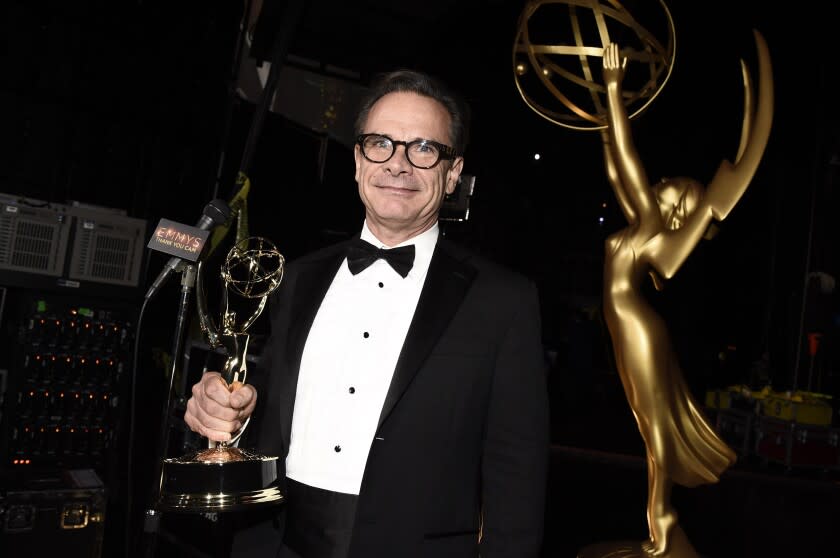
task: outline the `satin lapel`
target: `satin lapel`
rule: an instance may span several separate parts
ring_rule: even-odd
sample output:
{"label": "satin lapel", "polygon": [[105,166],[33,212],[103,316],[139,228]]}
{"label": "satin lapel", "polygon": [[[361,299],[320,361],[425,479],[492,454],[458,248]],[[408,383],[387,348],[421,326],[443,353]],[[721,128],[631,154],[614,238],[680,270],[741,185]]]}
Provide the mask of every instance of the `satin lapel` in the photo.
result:
{"label": "satin lapel", "polygon": [[296,277],[295,289],[292,295],[291,308],[289,318],[289,330],[283,358],[287,365],[287,372],[282,379],[278,397],[283,400],[279,408],[283,410],[282,433],[285,451],[288,451],[295,395],[301,360],[306,339],[320,305],[334,277],[345,257],[345,249],[338,249],[320,259],[303,264]]}
{"label": "satin lapel", "polygon": [[385,421],[416,374],[425,359],[437,342],[459,307],[476,273],[476,269],[453,256],[447,242],[442,238],[437,244],[417,306],[392,378],[379,420],[379,427]]}

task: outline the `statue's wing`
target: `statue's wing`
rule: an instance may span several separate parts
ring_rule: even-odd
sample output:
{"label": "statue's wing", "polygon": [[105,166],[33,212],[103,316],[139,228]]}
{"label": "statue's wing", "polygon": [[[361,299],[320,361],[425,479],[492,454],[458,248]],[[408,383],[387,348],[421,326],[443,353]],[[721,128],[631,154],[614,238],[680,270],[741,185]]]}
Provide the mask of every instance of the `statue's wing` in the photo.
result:
{"label": "statue's wing", "polygon": [[757,169],[766,148],[772,124],[774,100],[772,68],[768,48],[763,36],[755,29],[754,34],[757,50],[759,76],[758,85],[758,102],[753,111],[754,100],[753,85],[744,62],[742,60],[742,72],[744,77],[745,95],[745,106],[740,145],[734,164],[726,160],[721,163],[707,189],[707,194],[713,196],[720,191],[726,191],[725,197],[731,202],[716,208],[714,219],[724,220],[750,183]]}

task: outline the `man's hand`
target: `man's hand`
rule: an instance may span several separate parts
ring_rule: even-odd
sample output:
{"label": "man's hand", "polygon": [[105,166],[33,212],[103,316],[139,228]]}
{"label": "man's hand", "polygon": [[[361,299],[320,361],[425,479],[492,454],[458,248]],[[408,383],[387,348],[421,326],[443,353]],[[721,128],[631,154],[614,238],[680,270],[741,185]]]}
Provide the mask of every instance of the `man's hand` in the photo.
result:
{"label": "man's hand", "polygon": [[240,429],[255,407],[257,396],[255,388],[251,385],[235,382],[229,386],[218,372],[205,372],[198,383],[192,386],[192,396],[188,401],[184,420],[193,431],[213,441],[229,441],[232,433]]}

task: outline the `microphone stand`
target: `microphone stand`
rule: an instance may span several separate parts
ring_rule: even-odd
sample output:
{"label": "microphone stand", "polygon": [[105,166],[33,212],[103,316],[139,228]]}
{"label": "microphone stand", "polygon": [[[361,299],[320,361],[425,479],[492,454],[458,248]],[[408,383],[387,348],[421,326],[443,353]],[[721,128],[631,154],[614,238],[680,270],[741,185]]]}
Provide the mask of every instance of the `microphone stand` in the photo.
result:
{"label": "microphone stand", "polygon": [[181,261],[175,269],[182,273],[181,282],[181,294],[173,339],[172,362],[169,374],[169,383],[166,395],[163,417],[160,426],[154,472],[148,507],[145,511],[143,525],[143,556],[150,558],[155,555],[158,533],[160,529],[161,515],[157,508],[161,490],[163,461],[166,457],[169,441],[169,421],[174,380],[179,367],[180,357],[183,347],[189,309],[190,297],[195,285],[196,277],[196,268],[194,264]]}

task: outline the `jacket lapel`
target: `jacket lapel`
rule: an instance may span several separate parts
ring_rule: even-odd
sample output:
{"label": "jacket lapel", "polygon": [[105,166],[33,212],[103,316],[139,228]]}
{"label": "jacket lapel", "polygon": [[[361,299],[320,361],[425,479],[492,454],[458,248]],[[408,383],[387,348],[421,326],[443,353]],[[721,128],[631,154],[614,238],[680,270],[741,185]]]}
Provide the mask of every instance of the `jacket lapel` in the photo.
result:
{"label": "jacket lapel", "polygon": [[476,273],[475,268],[461,260],[452,253],[451,245],[442,237],[436,246],[422,291],[390,384],[379,420],[378,427],[384,422],[416,374],[423,362],[438,340],[458,309]]}
{"label": "jacket lapel", "polygon": [[283,410],[282,434],[285,451],[288,452],[295,396],[301,360],[305,342],[317,312],[333,279],[345,257],[345,250],[342,245],[337,245],[337,249],[327,254],[322,258],[303,264],[297,274],[294,291],[291,295],[290,305],[289,332],[285,349],[286,372],[276,396],[283,399],[279,408]]}

